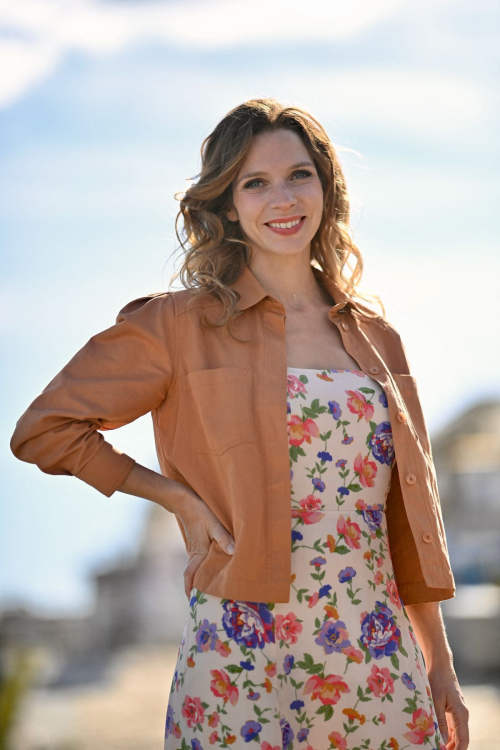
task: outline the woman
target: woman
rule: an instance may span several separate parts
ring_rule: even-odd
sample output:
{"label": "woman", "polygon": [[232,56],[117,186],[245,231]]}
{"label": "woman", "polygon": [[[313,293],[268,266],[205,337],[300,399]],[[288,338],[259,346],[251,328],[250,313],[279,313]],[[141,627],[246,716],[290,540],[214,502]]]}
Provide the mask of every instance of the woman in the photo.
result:
{"label": "woman", "polygon": [[[176,515],[190,559],[183,576],[189,608],[171,686],[165,733],[165,749],[243,746],[253,739],[262,750],[303,746],[309,750],[384,750],[415,746],[467,750],[468,719],[445,634],[438,602],[454,596],[429,437],[402,342],[393,326],[364,302],[357,288],[363,267],[360,252],[350,239],[348,198],[340,163],[323,127],[304,110],[268,99],[248,101],[229,112],[203,143],[201,177],[180,199],[187,248],[181,274],[185,289],[133,300],[120,311],[115,325],[91,338],[30,406],[18,422],[10,445],[15,455],[48,473],[75,475],[109,497],[116,490],[153,500]],[[116,449],[97,432],[117,428],[151,411],[161,474],[147,469]],[[358,261],[349,277],[343,273],[350,254]]]}

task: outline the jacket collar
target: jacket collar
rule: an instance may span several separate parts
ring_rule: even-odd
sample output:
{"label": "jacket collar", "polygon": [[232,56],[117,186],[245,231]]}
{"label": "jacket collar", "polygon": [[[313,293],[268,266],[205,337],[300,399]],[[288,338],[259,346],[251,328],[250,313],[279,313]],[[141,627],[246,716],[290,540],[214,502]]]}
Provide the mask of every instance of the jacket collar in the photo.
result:
{"label": "jacket collar", "polygon": [[[229,286],[240,294],[239,309],[243,310],[256,304],[266,297],[272,296],[260,283],[247,265],[244,265],[243,270],[236,282]],[[334,301],[331,311],[336,313],[346,307],[353,307],[363,314],[364,312],[364,307],[350,298],[339,286],[335,281],[319,268],[312,266],[313,271],[317,279],[328,292]]]}

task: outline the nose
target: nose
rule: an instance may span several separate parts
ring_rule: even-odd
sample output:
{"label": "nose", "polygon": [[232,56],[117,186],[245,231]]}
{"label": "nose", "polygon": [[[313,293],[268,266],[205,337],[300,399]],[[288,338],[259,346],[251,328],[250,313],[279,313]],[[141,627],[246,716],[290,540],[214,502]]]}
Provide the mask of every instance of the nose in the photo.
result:
{"label": "nose", "polygon": [[270,206],[291,205],[297,202],[294,192],[293,187],[286,183],[279,183],[272,189],[272,193],[270,202]]}

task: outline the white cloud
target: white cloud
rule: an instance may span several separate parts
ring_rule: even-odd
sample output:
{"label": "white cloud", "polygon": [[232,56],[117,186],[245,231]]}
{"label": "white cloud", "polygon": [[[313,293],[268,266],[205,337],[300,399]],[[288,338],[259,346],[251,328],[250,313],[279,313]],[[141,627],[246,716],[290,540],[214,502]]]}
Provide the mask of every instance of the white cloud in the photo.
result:
{"label": "white cloud", "polygon": [[3,73],[0,79],[0,106],[8,106],[20,98],[30,89],[53,72],[56,68],[60,60],[60,51],[58,47],[46,42],[37,40],[5,39],[0,44],[0,69]]}
{"label": "white cloud", "polygon": [[116,53],[134,43],[157,40],[179,47],[217,49],[260,43],[342,39],[353,36],[384,18],[400,5],[401,0],[356,0],[344,1],[316,0],[313,13],[305,13],[303,0],[289,0],[286,4],[275,0],[223,0],[167,3],[107,4],[92,0],[0,0],[0,25],[4,38],[0,48],[1,69],[9,72],[0,83],[0,106],[9,105],[53,71],[69,51],[78,50],[93,55],[108,55]]}

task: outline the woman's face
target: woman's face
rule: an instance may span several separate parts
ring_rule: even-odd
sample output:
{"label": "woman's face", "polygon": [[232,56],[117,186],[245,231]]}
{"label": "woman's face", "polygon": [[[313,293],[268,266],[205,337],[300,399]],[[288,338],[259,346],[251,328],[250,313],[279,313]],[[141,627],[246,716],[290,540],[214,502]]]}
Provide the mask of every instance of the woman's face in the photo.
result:
{"label": "woman's face", "polygon": [[[315,165],[299,135],[291,130],[280,129],[273,132],[262,133],[255,136],[250,150],[233,183],[233,208],[226,213],[229,220],[239,222],[245,238],[254,252],[272,253],[278,255],[293,255],[307,252],[309,258],[311,241],[318,229],[323,215],[323,190]],[[287,222],[300,220],[298,226],[291,229],[276,230],[269,226],[270,222]]]}

